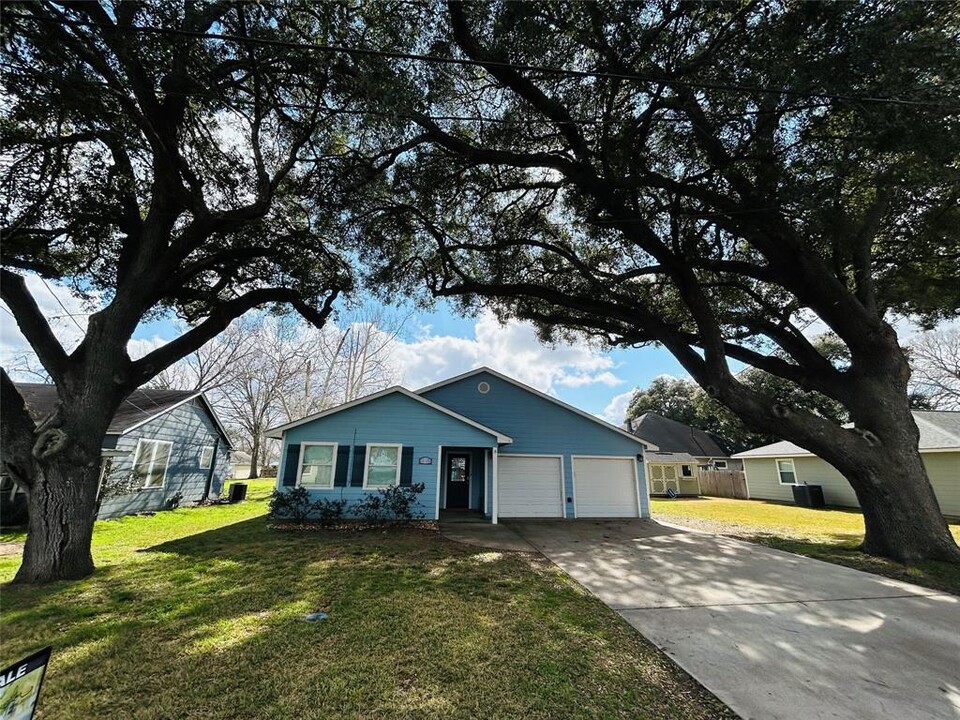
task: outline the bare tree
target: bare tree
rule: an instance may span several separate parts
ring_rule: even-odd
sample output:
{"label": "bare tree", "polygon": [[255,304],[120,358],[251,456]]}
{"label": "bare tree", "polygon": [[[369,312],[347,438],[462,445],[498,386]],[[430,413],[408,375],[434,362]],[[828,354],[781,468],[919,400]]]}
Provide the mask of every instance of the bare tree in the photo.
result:
{"label": "bare tree", "polygon": [[406,320],[405,316],[392,315],[382,308],[364,308],[344,318],[336,325],[331,324],[321,330],[307,330],[310,336],[304,344],[303,351],[309,355],[302,383],[294,385],[283,400],[286,417],[292,420],[338,404],[351,401],[399,382],[400,374],[394,363],[392,347]]}
{"label": "bare tree", "polygon": [[934,408],[946,410],[960,410],[960,329],[948,328],[928,331],[919,335],[909,347],[909,351],[915,389],[927,398]]}
{"label": "bare tree", "polygon": [[50,383],[50,376],[39,361],[34,353],[30,352],[22,352],[11,357],[4,364],[5,368],[10,376],[16,381],[23,382]]}
{"label": "bare tree", "polygon": [[159,373],[148,385],[150,387],[185,390],[208,391],[230,382],[254,352],[247,338],[257,321],[249,316],[243,316],[230,325],[222,334]]}

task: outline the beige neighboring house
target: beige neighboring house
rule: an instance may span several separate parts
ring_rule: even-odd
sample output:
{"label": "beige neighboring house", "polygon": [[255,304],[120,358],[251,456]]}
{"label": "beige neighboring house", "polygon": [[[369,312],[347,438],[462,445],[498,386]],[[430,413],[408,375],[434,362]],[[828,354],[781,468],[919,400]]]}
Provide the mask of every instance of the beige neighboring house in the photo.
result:
{"label": "beige neighboring house", "polygon": [[[749,498],[793,502],[792,486],[796,484],[821,485],[826,505],[846,507],[860,507],[851,485],[839,472],[824,460],[790,442],[782,441],[737,454],[733,458],[743,460]],[[945,516],[960,517],[960,412],[948,411],[914,411],[913,415],[920,432],[919,450],[942,512]]]}

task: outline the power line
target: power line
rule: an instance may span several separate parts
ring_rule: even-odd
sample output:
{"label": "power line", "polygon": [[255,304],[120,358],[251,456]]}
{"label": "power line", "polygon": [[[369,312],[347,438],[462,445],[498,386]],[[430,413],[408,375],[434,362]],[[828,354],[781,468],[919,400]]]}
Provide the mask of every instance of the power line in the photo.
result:
{"label": "power line", "polygon": [[76,326],[81,333],[85,333],[85,331],[77,321],[73,314],[71,314],[57,295],[55,294],[45,278],[38,276],[48,291],[54,298],[65,314]]}
{"label": "power line", "polygon": [[782,95],[795,97],[824,98],[847,102],[896,105],[951,110],[960,109],[959,105],[945,105],[940,102],[899,98],[854,95],[824,92],[805,92],[782,87],[776,88],[754,87],[728,83],[689,80],[637,73],[626,73],[605,71],[579,70],[493,60],[475,60],[467,58],[456,58],[405,52],[322,44],[300,43],[263,38],[246,37],[223,33],[208,33],[172,28],[120,26],[106,23],[62,19],[16,13],[12,17],[80,28],[95,28],[118,32],[129,32],[158,35],[168,35],[198,39],[242,43],[302,50],[407,60],[440,64],[486,68],[493,67],[521,71],[573,77],[611,79],[646,82],[692,89]]}

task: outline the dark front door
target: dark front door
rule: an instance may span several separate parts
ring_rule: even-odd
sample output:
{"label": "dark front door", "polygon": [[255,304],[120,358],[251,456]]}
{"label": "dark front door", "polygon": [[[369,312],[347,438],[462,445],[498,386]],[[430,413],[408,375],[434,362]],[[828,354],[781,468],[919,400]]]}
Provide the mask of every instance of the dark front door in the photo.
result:
{"label": "dark front door", "polygon": [[448,454],[446,465],[446,509],[469,509],[470,467],[470,456],[465,454]]}

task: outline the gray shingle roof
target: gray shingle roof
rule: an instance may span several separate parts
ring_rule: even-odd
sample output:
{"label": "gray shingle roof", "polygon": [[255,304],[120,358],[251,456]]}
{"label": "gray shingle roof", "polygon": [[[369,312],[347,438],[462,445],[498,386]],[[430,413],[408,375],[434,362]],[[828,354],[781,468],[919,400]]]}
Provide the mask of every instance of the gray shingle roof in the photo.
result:
{"label": "gray shingle roof", "polygon": [[[195,391],[166,390],[156,389],[138,389],[122,402],[107,430],[107,434],[121,434],[127,430],[197,395]],[[33,383],[16,383],[16,387],[23,397],[30,413],[36,422],[41,420],[52,412],[58,400],[55,386],[51,384]]]}
{"label": "gray shingle roof", "polygon": [[[960,411],[924,411],[916,410],[912,413],[920,431],[919,447],[920,451],[927,450],[953,448],[960,450]],[[781,441],[737,454],[733,458],[771,457],[780,456],[814,456],[810,452],[789,441]]]}
{"label": "gray shingle roof", "polygon": [[648,412],[632,422],[632,431],[634,435],[655,445],[662,451],[688,454],[695,457],[715,457],[722,458],[730,456],[709,433],[704,431],[656,414]]}
{"label": "gray shingle roof", "polygon": [[649,451],[644,454],[645,461],[648,463],[683,463],[694,464],[698,461],[688,453],[676,452],[669,452]]}

